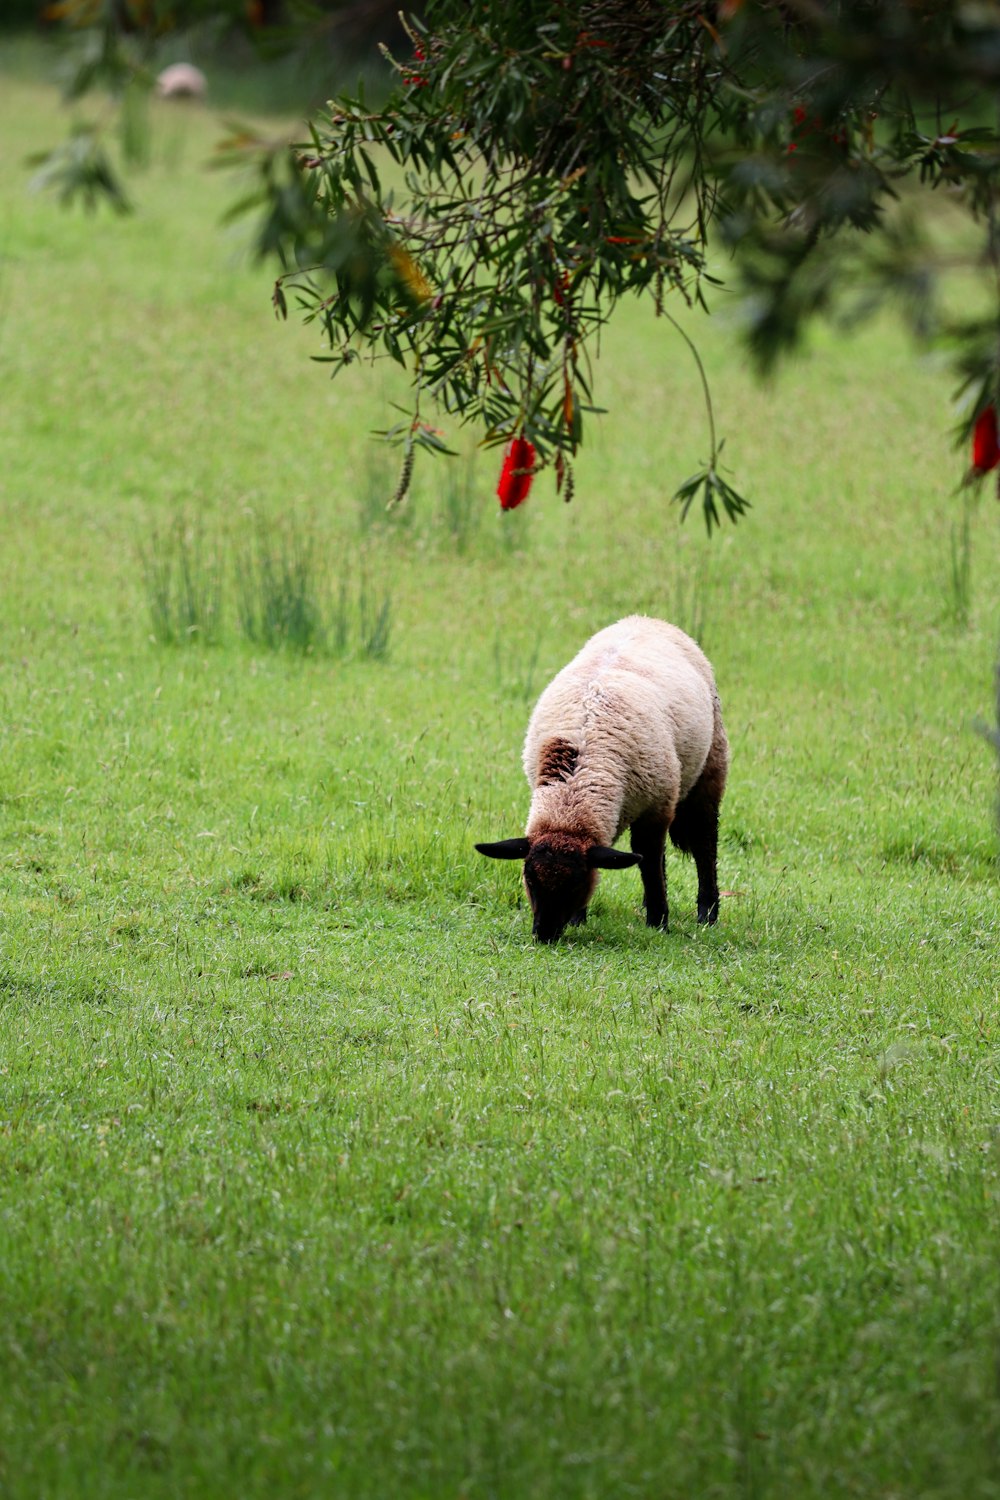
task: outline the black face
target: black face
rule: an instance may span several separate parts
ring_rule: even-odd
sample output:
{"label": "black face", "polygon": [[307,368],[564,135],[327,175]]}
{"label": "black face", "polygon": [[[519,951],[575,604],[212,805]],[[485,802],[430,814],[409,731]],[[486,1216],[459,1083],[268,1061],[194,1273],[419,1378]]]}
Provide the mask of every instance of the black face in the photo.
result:
{"label": "black face", "polygon": [[553,846],[548,840],[540,839],[532,846],[524,864],[524,881],[533,914],[533,937],[538,941],[549,943],[556,942],[569,922],[583,917],[597,879],[582,849]]}

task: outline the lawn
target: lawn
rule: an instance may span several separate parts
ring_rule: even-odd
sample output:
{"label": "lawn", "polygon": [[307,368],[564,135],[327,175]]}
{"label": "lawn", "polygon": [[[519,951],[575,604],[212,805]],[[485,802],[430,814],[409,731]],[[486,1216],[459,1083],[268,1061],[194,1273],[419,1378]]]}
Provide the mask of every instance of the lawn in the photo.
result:
{"label": "lawn", "polygon": [[[498,513],[493,453],[455,463],[419,463],[411,500],[387,516],[393,464],[370,438],[400,388],[379,370],[328,381],[313,331],[271,316],[270,279],[219,219],[236,186],[204,168],[220,123],[201,107],[161,108],[132,218],[86,217],[26,192],[25,154],[61,131],[52,88],[0,49],[0,702],[0,1493],[5,1497],[696,1497],[1000,1497],[1000,1142],[996,760],[975,722],[994,719],[1000,512],[988,494],[972,517],[969,591],[952,579],[960,507],[949,375],[890,325],[814,343],[772,386],[755,384],[739,351],[735,311],[719,296],[712,320],[685,319],[705,357],[735,477],[754,503],[749,517],[710,541],[668,498],[707,454],[700,386],[679,338],[631,309],[604,342],[598,388],[610,412],[590,434],[570,507],[542,479],[521,511]],[[519,750],[533,697],[594,629],[638,609],[696,630],[715,666],[734,755],[722,826],[719,926],[696,927],[694,868],[670,851],[671,933],[644,929],[636,871],[605,875],[588,923],[551,950],[534,946],[516,867],[482,860],[473,842],[520,833],[528,804]],[[294,547],[312,570],[327,636],[306,652],[241,632],[238,606],[256,555],[287,563]],[[223,572],[217,627],[159,639],[151,567],[184,559],[208,586],[218,556]]]}

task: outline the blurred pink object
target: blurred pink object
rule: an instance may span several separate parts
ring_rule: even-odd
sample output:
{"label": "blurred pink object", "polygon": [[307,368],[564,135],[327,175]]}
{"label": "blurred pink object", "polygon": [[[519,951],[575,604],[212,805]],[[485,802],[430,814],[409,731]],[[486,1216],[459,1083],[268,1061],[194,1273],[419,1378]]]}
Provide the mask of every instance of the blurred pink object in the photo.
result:
{"label": "blurred pink object", "polygon": [[200,69],[188,63],[176,63],[165,68],[158,76],[155,90],[159,96],[165,98],[176,98],[187,97],[201,99],[205,97],[207,81]]}

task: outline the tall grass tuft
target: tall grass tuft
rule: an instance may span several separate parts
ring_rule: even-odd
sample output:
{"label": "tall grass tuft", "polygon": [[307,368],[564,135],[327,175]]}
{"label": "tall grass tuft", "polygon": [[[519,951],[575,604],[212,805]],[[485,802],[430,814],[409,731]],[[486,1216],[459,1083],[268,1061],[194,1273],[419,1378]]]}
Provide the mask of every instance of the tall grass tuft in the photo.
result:
{"label": "tall grass tuft", "polygon": [[687,570],[678,569],[674,582],[672,608],[669,619],[704,648],[706,644],[707,604],[707,562],[702,556],[695,566]]}
{"label": "tall grass tuft", "polygon": [[484,510],[476,485],[475,459],[470,458],[461,466],[456,461],[444,466],[444,482],[441,493],[441,515],[445,530],[457,553],[463,555],[479,530]]}
{"label": "tall grass tuft", "polygon": [[342,656],[354,651],[359,656],[378,661],[388,655],[392,624],[392,598],[389,588],[375,582],[365,558],[346,559],[336,589],[330,589],[331,568],[328,552],[313,534],[293,519],[259,520],[244,539],[228,541],[232,565],[225,567],[223,540],[207,540],[201,523],[190,526],[180,519],[166,531],[154,527],[147,542],[138,546],[154,639],[164,645],[198,641],[216,642],[222,635],[224,579],[231,576],[237,629],[248,642],[267,649]]}
{"label": "tall grass tuft", "polygon": [[139,550],[153,634],[156,640],[164,644],[217,643],[221,633],[224,566],[221,548],[217,540],[207,540],[201,521],[189,524],[182,515],[164,532],[154,526],[147,544],[140,544]]}
{"label": "tall grass tuft", "polygon": [[967,629],[970,621],[972,589],[971,546],[971,520],[975,502],[970,491],[965,491],[960,520],[952,524],[950,534],[950,564],[948,598],[949,612],[953,624],[959,629]]}
{"label": "tall grass tuft", "polygon": [[241,633],[251,642],[271,649],[286,648],[304,653],[323,651],[328,646],[327,622],[324,618],[327,569],[317,550],[315,537],[306,534],[295,521],[286,521],[281,530],[260,521],[248,541],[237,548],[235,563],[237,616]]}
{"label": "tall grass tuft", "polygon": [[349,576],[345,571],[339,581],[336,598],[332,606],[328,636],[331,650],[338,655],[344,655],[349,647],[350,632]]}
{"label": "tall grass tuft", "polygon": [[[994,672],[995,708],[995,724],[990,724],[980,719],[976,720],[976,728],[992,747],[998,757],[998,770],[1000,770],[1000,654],[998,654]],[[998,794],[995,806],[997,832],[1000,832],[1000,794]]]}
{"label": "tall grass tuft", "polygon": [[266,524],[261,520],[249,541],[237,549],[235,568],[238,625],[243,636],[252,643],[272,649],[286,648],[306,654],[344,655],[352,650],[369,659],[383,659],[388,653],[391,630],[392,600],[388,589],[376,590],[365,562],[346,561],[335,591],[330,588],[331,567],[328,556],[315,537],[293,521]]}
{"label": "tall grass tuft", "polygon": [[371,659],[382,659],[388,654],[391,629],[391,595],[386,591],[379,597],[373,592],[371,582],[366,569],[362,566],[359,574],[358,595],[358,647],[361,654]]}
{"label": "tall grass tuft", "polygon": [[362,562],[356,572],[356,582],[352,588],[352,570],[348,567],[341,575],[335,600],[332,606],[327,634],[328,648],[331,654],[344,655],[355,645],[359,655],[374,659],[382,659],[388,654],[391,626],[392,600],[388,589],[379,596],[375,593],[366,567]]}
{"label": "tall grass tuft", "polygon": [[541,640],[536,638],[530,651],[512,663],[509,649],[498,630],[494,638],[493,649],[495,681],[495,690],[498,697],[509,699],[514,702],[529,703],[535,696],[535,677],[541,649]]}

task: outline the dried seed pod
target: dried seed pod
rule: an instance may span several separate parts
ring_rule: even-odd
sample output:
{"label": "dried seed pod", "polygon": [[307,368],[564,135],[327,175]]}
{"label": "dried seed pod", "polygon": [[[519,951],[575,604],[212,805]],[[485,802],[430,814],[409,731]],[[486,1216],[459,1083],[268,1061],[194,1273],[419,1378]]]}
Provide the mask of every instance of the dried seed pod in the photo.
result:
{"label": "dried seed pod", "polygon": [[386,507],[387,510],[391,510],[404,502],[408,493],[413,471],[415,450],[411,443],[406,449],[397,486]]}

